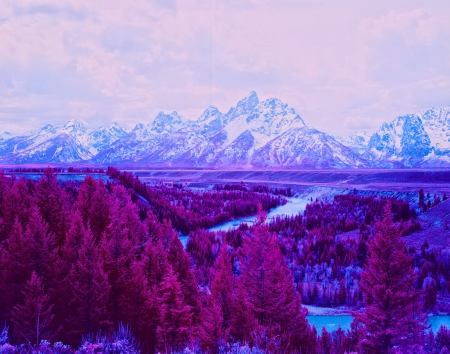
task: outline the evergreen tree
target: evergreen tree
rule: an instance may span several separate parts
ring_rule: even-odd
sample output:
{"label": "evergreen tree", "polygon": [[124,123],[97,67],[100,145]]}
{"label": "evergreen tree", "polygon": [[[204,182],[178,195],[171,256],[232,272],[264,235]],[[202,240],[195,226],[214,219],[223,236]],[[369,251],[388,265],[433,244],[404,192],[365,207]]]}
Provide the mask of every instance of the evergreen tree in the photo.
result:
{"label": "evergreen tree", "polygon": [[0,228],[0,241],[6,239],[9,235],[17,217],[23,228],[25,228],[30,215],[30,210],[32,203],[32,199],[25,178],[21,178],[17,181],[15,181],[11,188],[4,194],[3,202],[0,206],[2,217],[2,228]]}
{"label": "evergreen tree", "polygon": [[230,331],[230,336],[233,341],[242,343],[251,341],[254,330],[257,326],[257,321],[254,317],[252,312],[244,285],[239,281],[236,285],[232,299],[231,307],[232,311]]}
{"label": "evergreen tree", "polygon": [[3,205],[5,196],[11,187],[12,185],[13,180],[7,177],[2,169],[0,172],[0,218],[4,217],[3,216],[2,214],[2,210],[1,206]]}
{"label": "evergreen tree", "polygon": [[156,300],[156,287],[149,287],[145,271],[145,261],[134,261],[129,270],[124,276],[123,282],[125,291],[121,294],[120,301],[122,306],[123,322],[129,324],[132,332],[137,340],[143,345],[144,349],[150,350],[154,348],[156,327],[158,323],[158,310]]}
{"label": "evergreen tree", "polygon": [[92,196],[91,204],[89,210],[89,225],[92,232],[96,241],[100,240],[103,234],[112,220],[112,207],[113,209],[111,198],[101,178],[98,182],[97,187],[95,191]]}
{"label": "evergreen tree", "polygon": [[84,180],[80,186],[75,204],[74,205],[74,209],[79,211],[81,215],[84,224],[86,228],[89,226],[90,217],[91,217],[90,213],[92,209],[93,196],[97,188],[97,183],[89,174]]}
{"label": "evergreen tree", "polygon": [[71,268],[68,278],[68,283],[71,293],[70,307],[71,315],[68,319],[67,327],[70,327],[75,342],[81,339],[81,335],[85,335],[93,333],[105,328],[109,323],[106,318],[107,314],[107,303],[110,293],[110,287],[108,283],[108,279],[103,269],[103,264],[99,256],[99,253],[92,234],[89,230],[85,236],[80,247],[77,261]]}
{"label": "evergreen tree", "polygon": [[278,245],[278,241],[275,235],[269,232],[267,226],[261,224],[255,228],[254,236],[245,239],[243,250],[244,255],[241,268],[241,280],[244,286],[249,306],[260,328],[269,334],[280,338],[282,347],[286,349],[295,342],[295,348],[288,348],[292,350],[299,350],[306,347],[309,334],[309,327],[306,321],[306,311],[301,308],[300,295],[295,291],[292,276]]}
{"label": "evergreen tree", "polygon": [[167,254],[163,247],[161,238],[155,241],[150,240],[146,243],[143,254],[142,253],[141,257],[145,265],[145,272],[149,286],[157,286],[161,283],[163,278],[167,271],[168,263],[167,258]]}
{"label": "evergreen tree", "polygon": [[78,254],[80,247],[82,243],[85,238],[88,231],[84,225],[81,214],[79,210],[74,210],[72,214],[68,229],[63,246],[61,248],[61,256],[63,260],[63,267],[67,267],[66,276],[73,264],[75,264],[78,259]]}
{"label": "evergreen tree", "polygon": [[224,322],[221,305],[212,298],[210,298],[207,306],[203,310],[200,325],[198,329],[198,336],[201,342],[202,349],[208,353],[215,354],[219,354],[221,345],[225,343],[228,332],[223,325]]}
{"label": "evergreen tree", "polygon": [[28,262],[29,266],[29,274],[34,270],[40,278],[46,289],[54,285],[55,276],[57,271],[55,267],[58,257],[54,233],[49,232],[48,224],[45,221],[41,216],[37,207],[33,206],[31,210],[31,214],[24,236],[24,246],[23,251]]}
{"label": "evergreen tree", "polygon": [[52,299],[54,299],[54,309],[55,317],[54,322],[59,326],[64,326],[67,319],[67,299],[71,299],[72,295],[71,289],[68,285],[70,282],[70,272],[73,266],[75,266],[79,259],[79,251],[85,239],[90,236],[88,234],[90,231],[86,229],[83,223],[81,215],[79,210],[74,210],[68,228],[64,243],[60,250],[60,258],[55,268],[57,271],[57,275],[55,283],[55,287],[51,290]]}
{"label": "evergreen tree", "polygon": [[159,305],[160,309],[160,322],[157,331],[158,350],[164,353],[170,353],[174,351],[181,351],[187,345],[190,340],[191,336],[192,314],[190,306],[186,304],[181,290],[181,286],[170,266],[168,272],[160,285]]}
{"label": "evergreen tree", "polygon": [[361,347],[369,353],[387,353],[393,347],[406,347],[423,340],[423,336],[426,325],[426,317],[420,314],[417,304],[418,294],[414,289],[415,276],[412,267],[411,259],[405,252],[405,243],[401,240],[398,230],[392,223],[390,204],[385,207],[385,215],[383,221],[377,224],[377,231],[369,244],[369,254],[367,260],[367,266],[361,274],[360,287],[363,293],[366,306],[363,314],[356,314],[356,318],[362,323],[363,327],[360,342]]}
{"label": "evergreen tree", "polygon": [[[0,292],[1,296],[0,307],[0,318],[2,322],[9,321],[12,307],[22,301],[23,296],[22,292],[26,282],[32,273],[29,269],[29,259],[26,248],[26,242],[22,227],[17,216],[15,222],[9,236],[4,243],[0,243]],[[14,324],[10,329],[12,341],[14,339]]]}
{"label": "evergreen tree", "polygon": [[[111,220],[102,238],[100,246],[100,255],[103,261],[105,271],[107,275],[111,289],[110,295],[111,295],[109,308],[111,313],[109,317],[113,319],[114,325],[117,331],[120,322],[123,322],[122,307],[121,301],[126,290],[125,278],[135,257],[134,253],[137,248],[136,241],[128,231],[128,225],[124,223],[121,216],[117,199],[112,205]],[[132,237],[131,241],[128,237]]]}
{"label": "evergreen tree", "polygon": [[173,230],[170,222],[163,222],[163,223],[160,229],[163,239],[163,243],[167,252],[167,260],[176,275],[177,279],[181,286],[181,288],[186,304],[190,306],[194,317],[194,321],[196,321],[200,313],[200,309],[198,285],[194,274],[191,269],[189,256],[185,251],[177,233]]}
{"label": "evergreen tree", "polygon": [[219,254],[214,265],[214,275],[211,287],[211,295],[214,302],[221,307],[222,314],[224,323],[223,324],[225,328],[229,328],[231,324],[233,297],[234,277],[232,270],[231,258],[229,252],[227,244],[222,244]]}
{"label": "evergreen tree", "polygon": [[320,340],[321,353],[326,354],[331,354],[332,346],[332,342],[330,333],[327,331],[326,327],[322,327],[321,333]]}
{"label": "evergreen tree", "polygon": [[52,310],[53,306],[50,302],[50,296],[44,293],[44,288],[36,272],[33,271],[30,280],[26,282],[24,292],[24,304],[14,306],[12,313],[12,320],[15,326],[16,338],[16,342],[21,343],[37,345],[44,339],[51,340],[52,336],[52,323],[53,317]]}
{"label": "evergreen tree", "polygon": [[49,225],[49,231],[55,235],[57,244],[62,245],[64,241],[64,237],[66,232],[66,226],[68,217],[67,204],[66,206],[67,198],[63,190],[59,185],[56,173],[49,166],[44,172],[35,187],[34,200],[40,211],[40,213],[45,222]]}

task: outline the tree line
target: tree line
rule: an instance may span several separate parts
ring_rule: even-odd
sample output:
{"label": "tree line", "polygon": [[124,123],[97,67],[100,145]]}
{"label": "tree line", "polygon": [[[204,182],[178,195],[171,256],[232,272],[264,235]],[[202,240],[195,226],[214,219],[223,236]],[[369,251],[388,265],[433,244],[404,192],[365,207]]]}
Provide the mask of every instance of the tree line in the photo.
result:
{"label": "tree line", "polygon": [[[194,198],[210,201],[215,193],[224,198],[224,206],[231,191],[265,196],[267,192],[221,190],[190,194],[182,188],[152,187],[123,172],[116,173],[113,180],[105,183],[88,175],[82,183],[59,182],[54,171],[47,168],[38,182],[23,178],[11,179],[0,173],[0,323],[7,324],[0,338],[0,347],[11,352],[147,352],[175,353],[179,352],[232,353],[386,353],[396,349],[435,353],[426,346],[432,342],[437,349],[444,350],[449,336],[441,330],[436,337],[425,336],[422,294],[416,290],[417,275],[412,267],[413,259],[402,244],[400,225],[411,221],[411,210],[403,201],[336,197],[332,203],[313,202],[307,207],[303,216],[276,219],[274,223],[266,223],[266,208],[256,199],[257,222],[252,226],[225,233],[211,233],[199,228],[191,230],[185,252],[170,218],[160,220],[154,200],[167,198],[173,202],[176,196],[188,201],[182,208],[192,211]],[[357,299],[365,304],[363,313],[355,319],[350,331],[318,332],[306,322],[306,311],[303,307],[305,277],[315,284],[325,285],[323,279],[342,276],[343,266],[357,261],[361,269],[352,286],[358,289]],[[360,233],[358,241],[340,240],[338,236],[355,230]],[[356,257],[359,239],[367,238],[363,260]],[[379,298],[384,294],[389,294],[387,307]],[[378,269],[393,269],[385,274]]]}

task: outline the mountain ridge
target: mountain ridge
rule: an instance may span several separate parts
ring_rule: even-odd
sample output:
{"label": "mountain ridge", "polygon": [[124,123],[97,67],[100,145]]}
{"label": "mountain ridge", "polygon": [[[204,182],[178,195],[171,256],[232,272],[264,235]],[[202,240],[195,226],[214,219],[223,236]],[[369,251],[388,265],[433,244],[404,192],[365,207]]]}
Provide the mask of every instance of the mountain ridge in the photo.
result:
{"label": "mountain ridge", "polygon": [[14,136],[6,132],[0,135],[0,163],[7,164],[42,163],[89,163],[202,168],[312,168],[316,169],[335,168],[373,168],[450,167],[450,107],[435,108],[397,117],[389,123],[384,123],[372,136],[365,132],[356,132],[348,137],[335,137],[308,126],[294,108],[276,98],[260,99],[253,90],[225,113],[213,106],[207,107],[197,120],[186,120],[175,111],[171,113],[160,112],[150,124],[139,123],[129,132],[116,123],[96,129],[88,129],[84,122],[73,119],[60,128],[49,124],[28,135]]}

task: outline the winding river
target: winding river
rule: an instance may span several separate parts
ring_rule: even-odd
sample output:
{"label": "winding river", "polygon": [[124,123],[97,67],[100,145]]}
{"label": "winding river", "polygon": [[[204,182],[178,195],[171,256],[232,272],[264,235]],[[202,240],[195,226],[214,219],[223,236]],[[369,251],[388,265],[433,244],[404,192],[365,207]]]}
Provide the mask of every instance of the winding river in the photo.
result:
{"label": "winding river", "polygon": [[[281,215],[292,216],[304,211],[306,204],[311,201],[306,198],[287,197],[288,202],[284,205],[279,206],[270,210],[267,215],[267,219],[269,220],[276,217]],[[210,231],[227,231],[231,229],[237,228],[239,225],[244,223],[249,225],[253,224],[256,220],[256,216],[250,216],[232,220],[227,222],[213,227],[208,229]]]}

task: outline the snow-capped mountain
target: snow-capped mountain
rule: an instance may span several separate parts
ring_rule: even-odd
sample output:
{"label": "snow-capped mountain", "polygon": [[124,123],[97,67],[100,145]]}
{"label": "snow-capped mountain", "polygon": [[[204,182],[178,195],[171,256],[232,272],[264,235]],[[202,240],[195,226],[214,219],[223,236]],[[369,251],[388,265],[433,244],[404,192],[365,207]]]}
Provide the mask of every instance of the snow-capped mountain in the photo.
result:
{"label": "snow-capped mountain", "polygon": [[11,138],[0,142],[0,161],[6,163],[38,163],[61,162],[75,162],[90,159],[92,156],[76,138],[67,132],[66,128],[59,130],[51,125],[46,125],[35,133],[27,136],[20,136]]}
{"label": "snow-capped mountain", "polygon": [[252,165],[261,167],[294,166],[301,166],[307,168],[331,168],[368,167],[368,164],[355,152],[348,147],[344,146],[331,136],[312,128],[307,127],[303,127],[289,130],[272,140],[263,147],[256,151],[252,158]]}
{"label": "snow-capped mountain", "polygon": [[[256,93],[252,92],[241,100],[224,115],[217,108],[211,106],[195,121],[184,120],[175,112],[169,115],[160,113],[151,125],[139,125],[128,135],[114,143],[95,157],[94,161],[105,163],[137,163],[149,165],[196,166],[213,167],[252,167],[254,162],[258,167],[269,166],[301,166],[305,159],[298,157],[310,153],[314,150],[326,152],[326,156],[316,151],[317,156],[308,161],[308,166],[325,167],[336,167],[365,166],[360,157],[328,135],[308,128],[293,108],[275,98],[271,98],[260,102]],[[277,144],[275,140],[290,133],[296,144],[294,148],[287,143],[276,152],[287,157],[276,161],[270,154],[272,150],[268,144]],[[338,152],[330,152],[334,148]],[[350,162],[353,157],[357,160]],[[269,155],[265,157],[266,151]]]}
{"label": "snow-capped mountain", "polygon": [[430,143],[436,155],[448,155],[450,152],[450,107],[446,107],[444,108],[433,108],[429,110],[419,112],[416,114],[421,120],[425,130],[430,138]]}
{"label": "snow-capped mountain", "polygon": [[[166,149],[167,144],[166,140],[171,134],[175,134],[180,131],[184,131],[189,127],[190,123],[179,116],[177,112],[173,112],[170,114],[165,114],[161,111],[152,123],[145,125],[141,123],[136,125],[134,129],[128,134],[117,140],[101,151],[95,157],[93,161],[103,163],[110,163],[120,161],[134,162],[146,158],[163,153]],[[172,143],[170,146],[173,149]]]}
{"label": "snow-capped mountain", "polygon": [[359,131],[345,137],[341,137],[337,136],[336,139],[338,141],[344,145],[348,147],[358,154],[362,154],[366,151],[370,138],[370,134],[364,131]]}
{"label": "snow-capped mountain", "polygon": [[5,131],[2,133],[0,133],[0,141],[4,140],[9,139],[13,136],[12,135],[10,132]]}
{"label": "snow-capped mountain", "polygon": [[148,124],[139,123],[130,131],[126,131],[116,123],[93,130],[84,123],[73,119],[60,128],[49,124],[27,135],[14,137],[6,132],[0,135],[0,163],[72,163],[81,162],[151,166],[241,168],[275,168],[279,167],[318,168],[410,167],[414,166],[423,167],[450,166],[450,107],[429,110],[396,118],[390,123],[384,123],[376,133],[371,136],[365,132],[357,132],[345,138],[334,137],[308,126],[294,109],[276,98],[260,101],[256,93],[252,92],[224,114],[213,106],[208,107],[197,120],[184,119],[175,111],[169,114],[161,112]]}
{"label": "snow-capped mountain", "polygon": [[426,156],[431,152],[430,138],[424,128],[421,119],[415,115],[399,116],[390,124],[384,123],[378,131],[371,137],[366,152],[362,155],[370,161],[374,161],[378,164],[391,164],[394,166],[416,166]]}
{"label": "snow-capped mountain", "polygon": [[450,166],[450,107],[428,110],[413,114],[398,117],[389,124],[384,123],[378,131],[371,136],[366,151],[361,155],[375,166],[382,167],[431,167]]}
{"label": "snow-capped mountain", "polygon": [[90,132],[88,135],[87,141],[85,142],[86,146],[93,156],[94,155],[110,146],[111,144],[127,135],[127,131],[120,127],[118,123],[114,121],[110,126],[106,127],[101,127],[95,130]]}
{"label": "snow-capped mountain", "polygon": [[71,120],[62,127],[55,127],[49,124],[45,125],[37,131],[24,136],[19,136],[6,139],[0,140],[0,161],[7,163],[66,163],[90,160],[98,151],[102,150],[128,133],[115,123],[106,128],[102,127],[96,130],[90,131],[85,124],[76,120]]}

